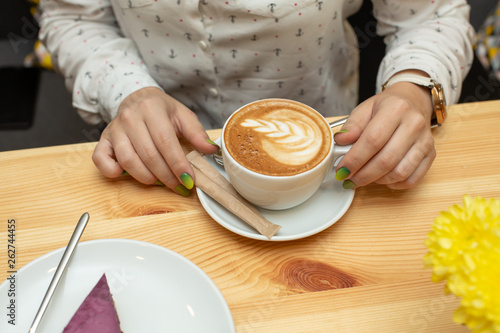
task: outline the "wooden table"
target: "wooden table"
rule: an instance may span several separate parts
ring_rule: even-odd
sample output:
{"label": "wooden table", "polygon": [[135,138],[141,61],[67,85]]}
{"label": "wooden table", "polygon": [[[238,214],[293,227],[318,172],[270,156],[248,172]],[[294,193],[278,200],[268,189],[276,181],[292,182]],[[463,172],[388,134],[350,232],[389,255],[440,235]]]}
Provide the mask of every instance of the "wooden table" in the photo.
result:
{"label": "wooden table", "polygon": [[[466,332],[464,328],[452,322],[451,316],[459,301],[452,295],[443,295],[443,285],[430,282],[431,271],[423,266],[423,257],[427,251],[423,243],[436,216],[456,203],[461,204],[463,195],[490,197],[500,197],[500,101],[456,105],[449,108],[449,118],[443,126],[434,130],[438,156],[423,182],[413,189],[395,192],[383,186],[371,185],[357,190],[351,209],[335,224],[319,234],[300,240],[284,242],[267,242],[245,238],[223,228],[206,213],[194,193],[186,199],[162,187],[143,185],[128,177],[109,179],[102,176],[92,163],[91,156],[95,142],[0,153],[0,221],[0,279],[7,278],[7,220],[16,219],[17,269],[48,252],[66,246],[78,218],[85,210],[90,213],[91,219],[81,241],[109,238],[135,239],[161,245],[186,257],[207,273],[221,291],[229,305],[238,332]],[[220,131],[209,131],[211,138],[217,138]]]}

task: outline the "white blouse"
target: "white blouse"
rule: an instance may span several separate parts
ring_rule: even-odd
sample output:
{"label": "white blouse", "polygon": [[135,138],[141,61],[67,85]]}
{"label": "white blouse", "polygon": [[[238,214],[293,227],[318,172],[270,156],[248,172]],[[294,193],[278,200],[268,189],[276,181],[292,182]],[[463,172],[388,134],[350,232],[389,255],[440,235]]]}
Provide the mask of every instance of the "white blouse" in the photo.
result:
{"label": "white blouse", "polygon": [[[122,100],[134,91],[147,86],[157,86],[196,112],[206,128],[221,127],[226,118],[239,107],[254,100],[272,97],[290,98],[308,104],[326,116],[349,114],[357,104],[359,50],[356,35],[346,19],[360,8],[362,0],[117,0],[41,0],[40,36],[51,53],[55,67],[65,76],[67,88],[73,93],[73,104],[83,118],[90,123],[108,122],[113,119]],[[474,32],[468,22],[469,8],[465,0],[373,0],[378,34],[386,36],[387,53],[379,68],[377,88],[394,74],[404,69],[420,69],[442,83],[449,104],[458,101],[461,84],[472,63],[472,44]]]}

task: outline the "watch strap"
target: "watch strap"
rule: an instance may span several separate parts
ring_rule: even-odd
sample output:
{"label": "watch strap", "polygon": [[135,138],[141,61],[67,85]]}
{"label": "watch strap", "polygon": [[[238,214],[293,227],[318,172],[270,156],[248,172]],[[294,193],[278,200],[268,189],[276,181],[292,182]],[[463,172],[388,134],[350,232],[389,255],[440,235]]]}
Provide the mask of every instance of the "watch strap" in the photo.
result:
{"label": "watch strap", "polygon": [[426,77],[419,75],[407,73],[402,73],[404,74],[399,74],[394,76],[387,81],[383,86],[382,90],[383,90],[396,83],[403,82],[408,82],[427,87],[431,90],[434,86],[434,83],[432,79],[428,77]]}

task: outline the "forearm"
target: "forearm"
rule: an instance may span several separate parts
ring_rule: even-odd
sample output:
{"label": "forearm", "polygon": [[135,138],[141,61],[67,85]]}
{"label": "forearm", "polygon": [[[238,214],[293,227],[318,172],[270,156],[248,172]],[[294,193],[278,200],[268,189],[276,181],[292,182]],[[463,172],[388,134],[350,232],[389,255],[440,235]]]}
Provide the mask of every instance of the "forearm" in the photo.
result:
{"label": "forearm", "polygon": [[436,0],[433,4],[429,4],[416,1],[399,1],[399,7],[390,8],[380,0],[374,0],[374,12],[379,22],[378,33],[385,36],[385,41],[387,45],[387,53],[380,66],[377,81],[377,88],[381,89],[382,84],[397,72],[409,69],[416,69],[424,72],[442,84],[448,103],[453,105],[460,97],[461,85],[469,69],[473,59],[472,44],[474,36],[472,28],[468,22],[469,7],[465,1],[451,1]]}
{"label": "forearm", "polygon": [[55,68],[64,75],[67,88],[73,93],[73,104],[85,120],[94,123],[104,120],[108,122],[115,116],[119,105],[124,98],[134,91],[147,86],[157,86],[156,82],[150,76],[133,42],[122,36],[116,23],[112,9],[108,1],[102,1],[100,6],[97,2],[82,1],[79,5],[71,4],[61,0],[44,0],[41,4],[43,14],[40,21],[41,29],[40,36],[51,54]]}

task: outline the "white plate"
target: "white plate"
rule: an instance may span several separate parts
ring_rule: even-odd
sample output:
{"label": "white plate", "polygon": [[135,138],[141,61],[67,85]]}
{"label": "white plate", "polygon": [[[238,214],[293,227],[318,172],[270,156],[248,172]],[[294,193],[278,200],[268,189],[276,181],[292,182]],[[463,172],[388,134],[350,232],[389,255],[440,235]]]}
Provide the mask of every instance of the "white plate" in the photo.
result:
{"label": "white plate", "polygon": [[[307,201],[296,207],[284,210],[270,210],[258,208],[262,215],[270,221],[281,226],[281,228],[276,235],[271,238],[270,241],[285,241],[294,240],[310,236],[320,232],[331,226],[343,216],[350,206],[354,197],[355,190],[351,189],[347,190],[342,187],[342,183],[333,179],[322,184],[318,191]],[[200,201],[204,208],[211,217],[221,225],[229,230],[246,237],[255,239],[268,241],[269,239],[259,233],[239,218],[203,192],[197,188],[197,193]],[[224,168],[216,163],[211,155],[205,155],[206,160],[218,169],[223,176],[227,178]]]}
{"label": "white plate", "polygon": [[[122,331],[128,333],[159,332],[235,332],[232,316],[225,300],[213,281],[196,265],[179,254],[157,245],[139,241],[114,239],[83,242],[79,244],[65,274],[58,287],[44,317],[37,333],[58,333],[62,331],[85,298],[105,272],[121,324]],[[27,333],[62,255],[64,247],[44,255],[28,264],[17,272],[15,289],[16,293],[16,326],[8,324],[7,312],[9,282],[5,281],[0,287],[0,303],[3,309],[0,321],[0,333],[20,332]]]}

